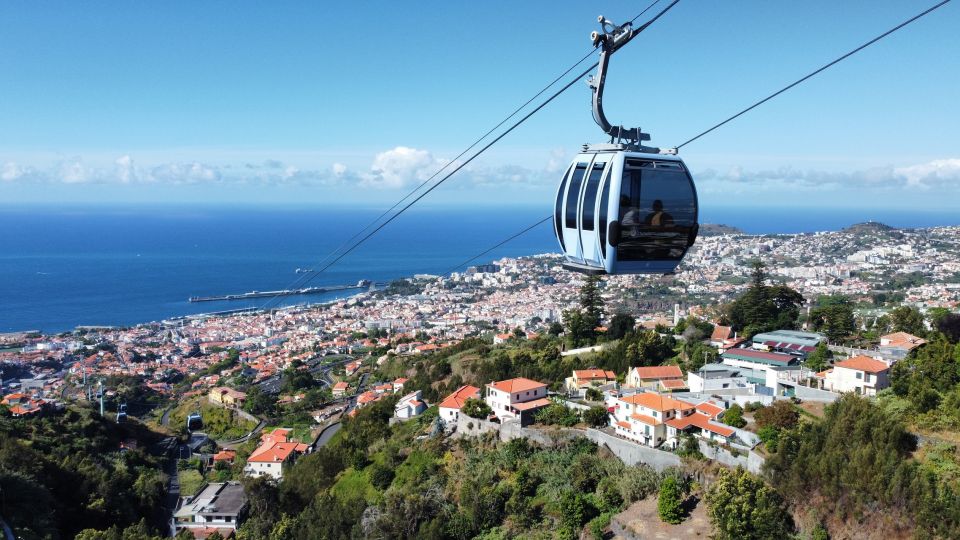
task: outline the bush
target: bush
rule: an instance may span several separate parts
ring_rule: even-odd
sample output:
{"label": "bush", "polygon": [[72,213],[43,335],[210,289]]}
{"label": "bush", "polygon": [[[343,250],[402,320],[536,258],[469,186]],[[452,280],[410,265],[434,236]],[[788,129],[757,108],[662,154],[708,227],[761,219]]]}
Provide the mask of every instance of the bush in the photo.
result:
{"label": "bush", "polygon": [[674,524],[679,524],[683,520],[682,497],[681,490],[675,477],[669,476],[663,480],[660,486],[659,494],[657,503],[658,515],[663,522]]}
{"label": "bush", "polygon": [[583,412],[583,420],[590,425],[594,427],[602,427],[609,424],[609,414],[606,408],[601,406],[595,406]]}
{"label": "bush", "polygon": [[734,404],[723,413],[722,421],[727,425],[737,428],[742,428],[747,424],[743,417],[743,410],[740,405]]}
{"label": "bush", "polygon": [[757,434],[760,439],[765,445],[768,451],[775,451],[779,440],[780,430],[773,426],[764,426],[757,431]]}
{"label": "bush", "polygon": [[464,403],[460,411],[471,418],[482,419],[487,418],[492,412],[491,408],[485,402],[478,399],[468,398]]}
{"label": "bush", "polygon": [[765,406],[761,402],[757,401],[755,402],[750,402],[745,405],[744,408],[746,412],[754,412],[763,408]]}
{"label": "bush", "polygon": [[548,425],[558,425],[566,427],[570,427],[575,425],[580,422],[580,416],[579,412],[557,403],[555,403],[541,409],[535,416],[537,422]]}
{"label": "bush", "polygon": [[758,409],[754,416],[756,423],[759,428],[768,427],[772,427],[780,429],[791,429],[798,423],[800,415],[792,403],[785,400],[778,400],[769,406]]}
{"label": "bush", "polygon": [[656,492],[659,486],[660,478],[656,471],[646,465],[639,465],[637,466],[627,467],[619,478],[618,484],[621,496],[625,503],[629,504],[643,499]]}
{"label": "bush", "polygon": [[590,387],[592,388],[587,388],[585,395],[587,400],[592,401],[603,401],[603,394],[600,390]]}
{"label": "bush", "polygon": [[774,538],[790,538],[794,530],[793,522],[782,496],[757,477],[739,468],[733,471],[723,468],[707,494],[708,512],[717,533],[715,537],[719,540],[764,540]]}

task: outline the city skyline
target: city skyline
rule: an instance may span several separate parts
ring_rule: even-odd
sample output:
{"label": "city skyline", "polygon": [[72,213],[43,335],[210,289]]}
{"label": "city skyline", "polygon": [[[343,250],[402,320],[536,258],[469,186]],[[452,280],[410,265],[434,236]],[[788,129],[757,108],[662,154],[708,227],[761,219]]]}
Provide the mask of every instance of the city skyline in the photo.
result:
{"label": "city skyline", "polygon": [[[599,13],[622,23],[647,5],[524,4],[505,10],[495,6],[423,5],[416,12],[387,2],[354,6],[237,6],[222,4],[83,8],[64,3],[14,7],[0,25],[0,69],[11,82],[0,89],[0,190],[4,203],[192,203],[203,201],[236,204],[390,204],[426,178],[590,49],[588,36]],[[960,75],[946,67],[960,41],[952,32],[960,13],[950,4],[681,151],[695,175],[703,205],[919,208],[957,210],[960,163],[958,136],[949,129],[960,117],[952,102],[960,86]],[[606,104],[613,122],[642,126],[659,146],[672,146],[927,7],[919,3],[770,6],[755,2],[737,5],[682,2],[612,60]],[[589,114],[589,89],[580,82],[422,202],[433,204],[501,204],[507,194],[511,203],[548,206],[559,175],[582,142],[603,140]]]}

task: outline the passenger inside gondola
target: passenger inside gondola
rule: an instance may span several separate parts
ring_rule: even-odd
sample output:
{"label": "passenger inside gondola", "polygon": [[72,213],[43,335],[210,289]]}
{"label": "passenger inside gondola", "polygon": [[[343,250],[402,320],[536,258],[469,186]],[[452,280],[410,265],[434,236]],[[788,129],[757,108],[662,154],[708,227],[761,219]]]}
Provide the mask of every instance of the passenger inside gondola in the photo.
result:
{"label": "passenger inside gondola", "polygon": [[663,209],[663,202],[658,199],[653,202],[652,209],[653,211],[646,216],[645,223],[648,225],[656,227],[665,227],[674,225],[673,217]]}

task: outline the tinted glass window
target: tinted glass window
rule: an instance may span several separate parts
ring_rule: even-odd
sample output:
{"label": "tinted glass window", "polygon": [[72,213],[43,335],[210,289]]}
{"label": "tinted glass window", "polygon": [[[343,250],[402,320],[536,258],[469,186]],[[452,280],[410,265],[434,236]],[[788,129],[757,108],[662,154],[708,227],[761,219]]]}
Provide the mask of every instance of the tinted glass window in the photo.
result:
{"label": "tinted glass window", "polygon": [[562,224],[563,197],[566,190],[566,186],[569,178],[570,171],[573,167],[572,164],[563,177],[559,188],[555,206],[554,222],[557,236],[561,245],[561,248],[565,250],[562,232]]}
{"label": "tinted glass window", "polygon": [[587,181],[583,202],[582,219],[582,226],[583,230],[588,231],[594,230],[594,217],[597,194],[605,163],[594,163]]}
{"label": "tinted glass window", "polygon": [[606,258],[607,222],[610,186],[610,169],[608,168],[604,177],[598,214],[598,222],[600,242],[601,255]]}
{"label": "tinted glass window", "polygon": [[577,228],[577,206],[582,183],[588,163],[578,163],[573,174],[568,191],[566,205],[566,215],[565,224],[567,228]]}
{"label": "tinted glass window", "polygon": [[620,218],[622,235],[617,254],[618,260],[632,261],[645,260],[680,260],[687,249],[688,236],[697,218],[696,200],[693,186],[683,166],[678,163],[634,160],[627,160],[624,170],[620,196]]}

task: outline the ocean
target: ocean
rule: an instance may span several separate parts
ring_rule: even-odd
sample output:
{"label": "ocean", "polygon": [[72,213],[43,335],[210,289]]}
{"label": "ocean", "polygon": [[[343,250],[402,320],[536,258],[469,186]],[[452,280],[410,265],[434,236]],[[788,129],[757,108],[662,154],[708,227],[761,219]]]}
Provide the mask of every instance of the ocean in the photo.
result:
{"label": "ocean", "polygon": [[[253,207],[32,207],[0,207],[0,332],[39,330],[50,333],[71,330],[79,325],[130,325],[190,314],[263,306],[267,299],[190,303],[187,298],[290,288],[302,277],[295,269],[312,267],[383,211],[378,209]],[[550,209],[527,207],[497,208],[415,208],[388,225],[378,234],[327,271],[313,276],[308,286],[353,284],[362,279],[385,281],[419,273],[441,274],[546,216]],[[901,227],[960,224],[960,216],[953,212],[918,213],[883,211],[712,208],[702,210],[701,222],[734,225],[750,233],[780,233],[834,230],[870,219]],[[558,250],[549,222],[472,263],[478,264],[502,257],[554,252]],[[328,301],[355,291],[281,298],[280,305]]]}

